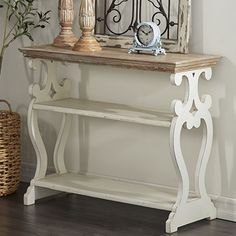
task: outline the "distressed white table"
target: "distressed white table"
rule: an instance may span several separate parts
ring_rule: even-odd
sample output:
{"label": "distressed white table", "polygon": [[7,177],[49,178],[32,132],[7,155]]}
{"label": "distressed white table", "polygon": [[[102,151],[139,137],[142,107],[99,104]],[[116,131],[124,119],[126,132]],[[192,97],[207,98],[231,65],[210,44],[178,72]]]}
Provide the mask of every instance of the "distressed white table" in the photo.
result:
{"label": "distressed white table", "polygon": [[[209,111],[212,102],[210,95],[205,95],[200,98],[198,92],[198,84],[201,77],[210,80],[212,75],[211,67],[219,61],[218,56],[169,54],[164,56],[155,57],[146,55],[127,54],[127,52],[120,49],[105,49],[101,52],[95,53],[81,53],[53,47],[48,45],[21,49],[24,55],[30,58],[30,62],[37,60],[47,65],[47,78],[42,85],[34,84],[30,87],[30,93],[32,97],[28,113],[28,126],[30,135],[37,157],[37,167],[36,172],[24,197],[24,205],[34,204],[35,200],[56,194],[60,191],[84,195],[160,209],[172,211],[166,223],[166,233],[176,232],[179,227],[205,218],[212,219],[216,218],[216,210],[207,193],[205,185],[205,176],[212,145],[213,133],[212,117]],[[177,174],[179,183],[177,194],[174,190],[154,185],[143,184],[111,178],[69,173],[65,166],[64,159],[64,151],[71,124],[72,115],[86,116],[116,120],[170,128],[170,151]],[[63,84],[58,84],[56,76],[56,65],[61,62],[74,63],[81,63],[113,66],[125,68],[167,72],[171,74],[170,80],[173,85],[180,86],[184,79],[187,83],[184,101],[176,100],[172,103],[172,113],[163,113],[156,110],[141,109],[137,107],[100,102],[80,100],[76,98],[71,98],[70,91],[70,80],[65,80]],[[183,128],[191,129],[200,127],[201,123],[205,124],[201,148],[195,174],[195,194],[189,194],[189,177],[180,145],[180,135]],[[39,129],[37,115],[39,110],[51,111],[64,114],[54,151],[54,162],[56,173],[51,175],[46,175],[48,156]]]}

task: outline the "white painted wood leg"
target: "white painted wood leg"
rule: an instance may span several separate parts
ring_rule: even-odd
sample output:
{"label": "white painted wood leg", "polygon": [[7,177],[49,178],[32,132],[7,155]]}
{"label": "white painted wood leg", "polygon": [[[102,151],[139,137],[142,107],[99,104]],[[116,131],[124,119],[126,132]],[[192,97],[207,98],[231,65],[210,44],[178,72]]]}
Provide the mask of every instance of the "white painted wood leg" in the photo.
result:
{"label": "white painted wood leg", "polygon": [[59,132],[57,141],[55,146],[54,155],[54,165],[57,173],[60,174],[67,173],[67,171],[65,165],[64,155],[66,143],[69,133],[72,120],[72,115],[70,114],[65,114],[64,112],[62,120],[61,128]]}
{"label": "white painted wood leg", "polygon": [[36,186],[34,180],[32,180],[29,187],[28,187],[27,191],[24,196],[24,205],[31,205],[35,204],[35,200],[41,199],[47,197],[59,194],[61,192],[49,189],[43,188]]}
{"label": "white painted wood leg", "polygon": [[[171,75],[171,83],[179,87],[182,83],[182,79],[186,79],[187,85],[185,98],[183,102],[178,100],[173,101],[172,107],[175,117],[173,118],[170,133],[170,142],[171,154],[179,180],[178,194],[176,203],[173,208],[166,223],[166,233],[172,233],[177,231],[178,227],[206,218],[212,219],[216,218],[216,209],[207,194],[205,184],[205,179],[206,169],[210,154],[212,145],[213,133],[213,128],[211,115],[209,111],[212,102],[210,95],[203,95],[200,101],[198,90],[198,85],[200,77],[204,75],[208,81],[211,77],[212,73],[210,68],[205,68],[192,71],[184,72]],[[199,128],[203,120],[205,124],[201,149],[199,155],[198,163],[196,168],[195,183],[197,198],[192,200],[188,200],[189,192],[189,176],[181,148],[180,140],[181,138],[181,131],[184,126],[188,129]]]}
{"label": "white painted wood leg", "polygon": [[45,177],[47,169],[48,158],[47,157],[47,153],[39,130],[38,123],[37,111],[35,111],[32,109],[35,99],[33,99],[29,107],[28,116],[28,125],[29,133],[34,149],[36,153],[37,161],[37,165],[35,175],[28,188],[27,191],[24,196],[24,204],[26,205],[30,205],[34,204],[36,199],[40,199],[40,198],[54,194],[51,190],[44,189],[43,191],[36,187],[34,183],[38,179]]}
{"label": "white painted wood leg", "polygon": [[[53,191],[49,189],[43,189],[34,185],[40,179],[45,177],[47,169],[48,159],[46,149],[41,136],[38,125],[38,111],[33,109],[34,104],[38,102],[46,101],[55,100],[63,98],[68,97],[69,92],[70,88],[70,84],[68,80],[64,81],[63,85],[61,85],[57,82],[56,75],[56,67],[55,62],[47,61],[40,61],[46,66],[47,72],[47,76],[43,82],[42,89],[39,84],[34,84],[30,86],[30,95],[32,96],[32,100],[29,107],[28,114],[28,127],[30,138],[32,142],[34,149],[36,153],[37,161],[37,165],[35,175],[27,191],[24,196],[24,205],[30,205],[35,203],[35,200],[48,196],[57,194],[57,191]],[[70,120],[71,118],[65,117],[62,123],[62,127],[60,131],[55,152],[56,153],[64,150],[64,148],[69,127]],[[56,164],[56,169],[60,171],[65,171],[65,168],[62,156],[59,156],[55,162]],[[33,69],[35,69],[31,60],[29,66]],[[61,143],[62,147],[58,148]],[[62,133],[66,130],[65,134]]]}

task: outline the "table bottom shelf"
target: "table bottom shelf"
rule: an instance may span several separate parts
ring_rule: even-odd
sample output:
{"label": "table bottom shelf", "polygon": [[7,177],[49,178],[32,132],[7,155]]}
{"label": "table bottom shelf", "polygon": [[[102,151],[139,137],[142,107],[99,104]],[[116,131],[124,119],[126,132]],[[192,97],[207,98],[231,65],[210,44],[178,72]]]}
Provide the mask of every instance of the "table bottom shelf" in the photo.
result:
{"label": "table bottom shelf", "polygon": [[170,211],[172,207],[176,200],[177,192],[173,189],[155,185],[139,183],[135,182],[127,181],[111,178],[94,176],[90,175],[84,175],[69,173],[64,174],[56,175],[51,175],[44,178],[36,181],[35,186],[46,188],[54,190],[77,194],[93,197],[109,200],[126,203],[147,207],[158,209],[166,210]]}

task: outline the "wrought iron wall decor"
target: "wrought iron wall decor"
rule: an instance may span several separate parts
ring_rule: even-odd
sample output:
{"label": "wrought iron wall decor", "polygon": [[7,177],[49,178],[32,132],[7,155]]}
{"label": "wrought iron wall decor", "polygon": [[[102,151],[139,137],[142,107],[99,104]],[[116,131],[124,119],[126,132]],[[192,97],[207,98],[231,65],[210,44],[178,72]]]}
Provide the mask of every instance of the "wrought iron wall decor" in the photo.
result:
{"label": "wrought iron wall decor", "polygon": [[145,21],[151,21],[156,23],[161,28],[163,45],[169,52],[176,52],[187,53],[188,49],[190,17],[190,12],[191,0],[95,0],[96,22],[95,33],[99,42],[104,46],[109,46],[127,48],[132,44],[132,38],[134,30],[138,23]]}

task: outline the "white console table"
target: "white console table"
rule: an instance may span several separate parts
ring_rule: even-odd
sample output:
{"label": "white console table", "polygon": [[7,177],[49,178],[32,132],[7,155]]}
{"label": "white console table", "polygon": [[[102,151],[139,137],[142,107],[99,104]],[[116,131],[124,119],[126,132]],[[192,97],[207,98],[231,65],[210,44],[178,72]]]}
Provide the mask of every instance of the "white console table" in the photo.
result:
{"label": "white console table", "polygon": [[[166,233],[176,232],[179,227],[205,218],[216,219],[216,210],[207,193],[205,185],[205,176],[212,145],[213,133],[212,117],[209,111],[212,102],[210,95],[205,95],[200,98],[198,92],[198,84],[201,77],[210,80],[212,75],[211,67],[215,65],[220,60],[219,56],[171,54],[155,57],[148,55],[129,54],[123,49],[105,49],[101,52],[93,53],[80,53],[47,45],[20,49],[26,57],[30,58],[31,66],[33,60],[38,60],[47,65],[47,78],[42,85],[36,84],[31,85],[30,92],[32,98],[28,113],[28,126],[30,135],[37,157],[37,167],[35,175],[24,197],[24,205],[34,204],[35,200],[56,194],[61,191],[89,196],[148,207],[167,210],[171,212],[166,223]],[[64,150],[69,133],[72,115],[77,115],[131,122],[148,125],[166,127],[170,129],[170,151],[177,174],[179,183],[177,193],[172,190],[153,185],[143,184],[111,178],[69,173],[65,167],[64,158]],[[184,79],[187,83],[184,101],[176,100],[172,103],[172,113],[163,113],[156,110],[151,110],[124,105],[84,100],[70,97],[70,80],[65,80],[63,84],[58,84],[55,71],[57,64],[62,62],[104,65],[125,68],[167,72],[173,85],[180,86]],[[180,135],[183,128],[191,129],[200,127],[201,123],[205,124],[201,148],[195,174],[195,194],[189,194],[189,177],[180,145]],[[56,173],[51,175],[46,175],[48,156],[39,129],[37,115],[39,110],[51,111],[63,114],[63,119],[55,147],[53,156]]]}

